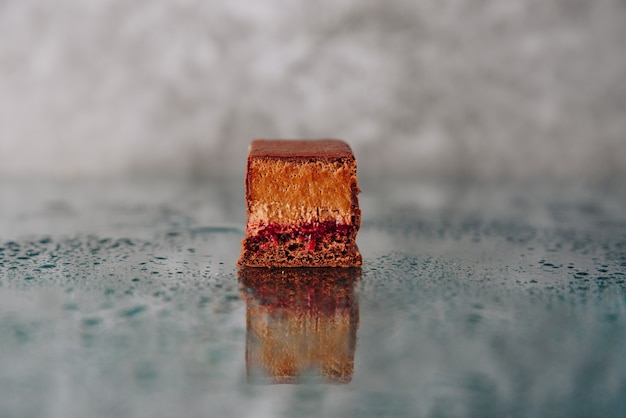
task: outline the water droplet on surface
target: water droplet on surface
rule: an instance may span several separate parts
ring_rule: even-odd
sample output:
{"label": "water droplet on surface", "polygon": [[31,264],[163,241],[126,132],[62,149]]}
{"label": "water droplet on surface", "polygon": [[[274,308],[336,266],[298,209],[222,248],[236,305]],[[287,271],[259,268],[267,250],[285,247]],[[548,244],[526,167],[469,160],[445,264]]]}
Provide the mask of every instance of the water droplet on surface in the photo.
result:
{"label": "water droplet on surface", "polygon": [[99,325],[102,323],[102,320],[103,319],[95,317],[97,318],[89,318],[83,319],[82,323],[84,326],[91,327]]}
{"label": "water droplet on surface", "polygon": [[132,317],[137,315],[146,310],[148,308],[144,305],[139,305],[141,306],[137,306],[127,309],[126,309],[121,312],[121,316],[126,317]]}
{"label": "water droplet on surface", "polygon": [[39,267],[39,268],[44,269],[50,269],[58,267],[54,264],[44,264]]}

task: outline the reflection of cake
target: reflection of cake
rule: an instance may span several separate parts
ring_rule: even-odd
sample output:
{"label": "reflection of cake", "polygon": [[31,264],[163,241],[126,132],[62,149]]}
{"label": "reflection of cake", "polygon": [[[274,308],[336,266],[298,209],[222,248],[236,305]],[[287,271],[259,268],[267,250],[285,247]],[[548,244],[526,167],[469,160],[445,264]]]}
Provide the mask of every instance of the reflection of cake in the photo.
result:
{"label": "reflection of cake", "polygon": [[247,310],[246,363],[249,380],[273,383],[296,383],[309,380],[330,383],[348,383],[353,377],[358,321],[358,307],[354,294],[354,283],[360,275],[360,268],[271,269],[243,268],[239,273],[242,284],[246,288]]}
{"label": "reflection of cake", "polygon": [[361,216],[357,196],[359,191],[356,175],[356,160],[349,145],[340,140],[254,140],[251,145],[247,164],[246,191],[248,221],[239,265],[272,267],[329,266],[357,266],[363,263],[355,242],[360,223]]}

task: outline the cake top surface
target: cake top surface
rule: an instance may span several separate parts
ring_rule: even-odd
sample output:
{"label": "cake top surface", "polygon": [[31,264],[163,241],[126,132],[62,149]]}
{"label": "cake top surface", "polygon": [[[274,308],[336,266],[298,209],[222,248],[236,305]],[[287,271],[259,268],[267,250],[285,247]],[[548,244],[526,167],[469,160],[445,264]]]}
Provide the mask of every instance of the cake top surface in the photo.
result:
{"label": "cake top surface", "polygon": [[293,160],[314,158],[328,160],[353,156],[352,150],[346,142],[335,139],[299,140],[277,140],[257,139],[250,144],[249,158],[264,158]]}

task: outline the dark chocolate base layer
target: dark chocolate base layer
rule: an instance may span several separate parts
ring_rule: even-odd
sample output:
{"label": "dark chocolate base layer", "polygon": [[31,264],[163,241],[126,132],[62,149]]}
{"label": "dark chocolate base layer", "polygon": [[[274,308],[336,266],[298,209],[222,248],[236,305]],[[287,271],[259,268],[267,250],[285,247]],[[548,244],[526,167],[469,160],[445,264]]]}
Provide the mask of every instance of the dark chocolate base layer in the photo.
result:
{"label": "dark chocolate base layer", "polygon": [[295,226],[270,225],[262,228],[254,235],[247,237],[242,243],[243,249],[238,264],[253,267],[305,267],[309,266],[326,267],[352,267],[362,265],[362,258],[355,243],[356,229],[352,226],[329,221]]}
{"label": "dark chocolate base layer", "polygon": [[241,266],[259,267],[353,267],[362,265],[362,258],[357,246],[323,240],[315,244],[321,249],[318,251],[311,251],[306,249],[305,245],[297,240],[289,240],[285,245],[268,247],[262,251],[250,251],[245,240],[244,245],[238,264]]}

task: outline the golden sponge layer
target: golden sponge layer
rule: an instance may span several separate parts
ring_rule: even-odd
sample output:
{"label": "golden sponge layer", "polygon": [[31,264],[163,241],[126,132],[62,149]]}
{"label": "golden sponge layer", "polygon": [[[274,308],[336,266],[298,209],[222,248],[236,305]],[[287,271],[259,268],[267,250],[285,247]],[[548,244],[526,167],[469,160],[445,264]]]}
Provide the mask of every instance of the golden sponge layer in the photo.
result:
{"label": "golden sponge layer", "polygon": [[341,161],[324,161],[304,162],[284,160],[273,160],[259,159],[250,161],[248,176],[248,196],[249,224],[266,223],[288,224],[295,222],[305,222],[333,220],[345,224],[352,224],[352,188],[357,188],[356,171],[355,164],[346,164]]}

